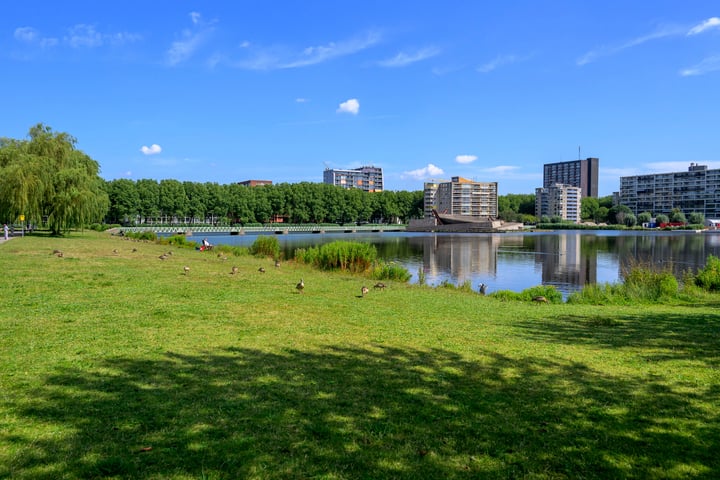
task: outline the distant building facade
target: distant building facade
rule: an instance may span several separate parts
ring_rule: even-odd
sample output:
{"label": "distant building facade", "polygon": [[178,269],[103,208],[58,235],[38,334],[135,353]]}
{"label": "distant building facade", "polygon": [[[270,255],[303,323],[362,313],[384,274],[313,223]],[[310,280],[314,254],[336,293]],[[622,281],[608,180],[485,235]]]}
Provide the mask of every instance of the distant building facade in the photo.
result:
{"label": "distant building facade", "polygon": [[424,183],[423,195],[424,199],[424,218],[433,218],[433,209],[437,210],[437,204],[436,200],[438,187],[443,180],[433,180]]}
{"label": "distant building facade", "polygon": [[379,192],[383,191],[384,186],[382,168],[373,166],[365,166],[355,169],[335,169],[325,168],[323,175],[323,183],[339,186],[348,189],[355,188],[370,192]]}
{"label": "distant building facade", "polygon": [[272,185],[272,181],[268,180],[248,180],[244,181],[238,182],[239,185],[254,187],[259,186]]}
{"label": "distant building facade", "polygon": [[643,212],[649,212],[653,215],[668,214],[676,207],[686,214],[696,212],[701,213],[707,218],[720,218],[720,169],[708,169],[707,166],[691,163],[687,171],[634,176],[620,177],[620,190],[619,194],[620,204],[627,206],[636,215]]}
{"label": "distant building facade", "polygon": [[432,216],[433,209],[442,214],[476,217],[497,217],[498,211],[498,191],[497,182],[477,182],[456,176],[447,181],[426,182],[424,190],[424,210],[426,218]]}
{"label": "distant building facade", "polygon": [[557,184],[561,184],[579,187],[583,197],[589,197],[598,198],[598,192],[599,158],[586,158],[588,159],[545,164],[543,170],[543,188],[548,188]]}
{"label": "distant building facade", "polygon": [[538,219],[544,216],[551,217],[559,216],[562,220],[571,221],[577,223],[581,222],[581,188],[576,186],[561,184],[559,183],[551,186],[536,189],[536,197],[535,214]]}

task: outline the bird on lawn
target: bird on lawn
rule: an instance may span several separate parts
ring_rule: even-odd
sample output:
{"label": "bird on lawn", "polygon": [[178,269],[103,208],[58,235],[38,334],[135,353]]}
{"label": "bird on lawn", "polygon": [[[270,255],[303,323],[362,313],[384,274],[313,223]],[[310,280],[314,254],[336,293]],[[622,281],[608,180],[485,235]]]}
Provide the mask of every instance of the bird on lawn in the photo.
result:
{"label": "bird on lawn", "polygon": [[384,290],[386,287],[385,283],[379,282],[375,284],[374,287],[376,289]]}
{"label": "bird on lawn", "polygon": [[481,295],[485,295],[487,290],[487,285],[483,283],[482,282],[479,286],[479,292]]}
{"label": "bird on lawn", "polygon": [[538,303],[549,303],[546,297],[544,296],[536,296],[534,297],[533,297],[532,301]]}
{"label": "bird on lawn", "polygon": [[261,267],[257,270],[261,273],[265,273],[266,271],[264,267]]}
{"label": "bird on lawn", "polygon": [[275,265],[276,268],[279,268],[280,266],[280,261],[278,260],[276,260],[274,265]]}
{"label": "bird on lawn", "polygon": [[168,258],[166,254],[161,254],[158,258],[161,260],[166,260]]}
{"label": "bird on lawn", "polygon": [[301,279],[299,283],[296,285],[296,289],[301,293],[303,293],[305,285],[303,279]]}
{"label": "bird on lawn", "polygon": [[184,266],[183,271],[184,269],[184,274],[187,275],[189,274],[190,268],[189,266]]}
{"label": "bird on lawn", "polygon": [[369,289],[365,286],[363,285],[361,289],[361,295],[364,297],[369,291]]}
{"label": "bird on lawn", "polygon": [[238,273],[238,268],[237,266],[233,266],[231,270],[231,274],[234,275]]}

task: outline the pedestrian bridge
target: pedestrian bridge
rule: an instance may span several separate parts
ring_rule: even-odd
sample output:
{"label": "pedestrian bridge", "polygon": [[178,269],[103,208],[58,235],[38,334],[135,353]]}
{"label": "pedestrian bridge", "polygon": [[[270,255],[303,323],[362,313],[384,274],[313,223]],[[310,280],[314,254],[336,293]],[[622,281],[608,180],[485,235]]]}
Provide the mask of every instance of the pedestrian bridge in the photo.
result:
{"label": "pedestrian bridge", "polygon": [[189,236],[200,234],[213,234],[236,235],[272,233],[277,234],[304,233],[345,233],[368,232],[403,232],[407,229],[405,225],[372,224],[356,225],[324,225],[302,224],[270,224],[259,226],[237,226],[233,227],[227,226],[153,226],[149,225],[128,227],[122,227],[118,230],[125,232],[144,232],[149,231],[158,234],[177,234]]}

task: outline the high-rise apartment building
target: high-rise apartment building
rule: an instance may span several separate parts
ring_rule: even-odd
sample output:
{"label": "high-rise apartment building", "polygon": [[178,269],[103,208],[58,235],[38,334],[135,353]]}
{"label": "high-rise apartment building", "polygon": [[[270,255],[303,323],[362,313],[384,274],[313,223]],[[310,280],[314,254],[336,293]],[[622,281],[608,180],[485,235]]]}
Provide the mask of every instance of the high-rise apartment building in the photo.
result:
{"label": "high-rise apartment building", "polygon": [[323,175],[323,182],[349,189],[354,188],[360,189],[369,192],[379,192],[383,191],[383,173],[382,168],[371,166],[365,166],[355,169],[335,169],[325,168]]}
{"label": "high-rise apartment building", "polygon": [[581,222],[581,189],[575,186],[560,184],[556,184],[551,186],[536,189],[536,201],[535,214],[538,219],[544,216],[550,217],[559,216],[562,220],[571,221],[577,223]]}
{"label": "high-rise apartment building", "polygon": [[643,212],[649,212],[653,215],[662,214],[669,214],[676,207],[686,214],[695,212],[701,213],[707,218],[720,218],[720,169],[708,169],[707,166],[691,163],[688,171],[621,177],[619,197],[621,204],[627,206],[636,215]]}
{"label": "high-rise apartment building", "polygon": [[497,182],[476,182],[457,176],[448,181],[426,182],[424,192],[424,208],[426,216],[431,216],[433,209],[442,214],[467,217],[486,218],[496,218],[498,213],[498,193]]}
{"label": "high-rise apartment building", "polygon": [[575,186],[581,189],[583,197],[598,197],[598,182],[599,158],[588,158],[584,160],[578,160],[547,164],[544,164],[543,177],[543,188],[549,188],[556,184],[561,184]]}

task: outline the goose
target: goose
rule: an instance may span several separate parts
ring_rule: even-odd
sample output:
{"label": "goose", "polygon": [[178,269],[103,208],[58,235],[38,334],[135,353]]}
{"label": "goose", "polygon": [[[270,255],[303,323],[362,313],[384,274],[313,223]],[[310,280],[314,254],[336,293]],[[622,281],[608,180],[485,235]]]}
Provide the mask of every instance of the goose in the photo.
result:
{"label": "goose", "polygon": [[296,289],[301,293],[303,292],[305,286],[304,283],[303,279],[301,279],[299,283],[296,285]]}

